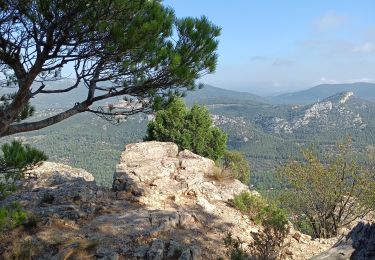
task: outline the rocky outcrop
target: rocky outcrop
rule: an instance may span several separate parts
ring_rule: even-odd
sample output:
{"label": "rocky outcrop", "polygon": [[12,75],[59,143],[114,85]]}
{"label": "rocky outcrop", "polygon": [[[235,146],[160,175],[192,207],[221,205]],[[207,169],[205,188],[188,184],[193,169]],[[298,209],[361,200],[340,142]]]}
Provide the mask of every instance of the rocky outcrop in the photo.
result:
{"label": "rocky outcrop", "polygon": [[308,126],[314,127],[315,126],[323,127],[330,130],[340,128],[348,129],[349,128],[357,128],[362,129],[367,126],[360,114],[366,114],[366,106],[359,105],[357,99],[353,96],[353,92],[343,92],[329,97],[323,100],[310,105],[298,107],[290,107],[287,119],[273,116],[258,115],[255,119],[255,122],[261,126],[266,132],[280,133],[284,133],[288,134],[297,132]]}
{"label": "rocky outcrop", "polygon": [[[112,190],[97,186],[91,174],[83,170],[55,163],[45,163],[29,173],[23,188],[0,202],[0,206],[9,205],[16,201],[22,204],[32,217],[31,229],[20,229],[6,234],[0,237],[0,258],[7,259],[16,258],[14,254],[21,248],[27,250],[32,245],[35,259],[170,259],[191,260],[228,258],[226,250],[223,246],[223,239],[229,231],[241,240],[244,248],[252,241],[252,232],[258,232],[258,226],[250,219],[231,206],[229,202],[235,195],[243,191],[249,191],[247,186],[236,180],[214,181],[208,177],[215,166],[213,161],[186,150],[181,152],[174,143],[145,142],[128,145],[122,154],[115,171]],[[307,236],[295,233],[292,239],[292,250],[288,257],[294,259],[304,259],[327,249],[330,245],[317,248],[320,244]]]}
{"label": "rocky outcrop", "polygon": [[375,259],[375,224],[360,222],[343,238],[339,241],[331,248],[315,257],[311,258],[311,260],[323,260],[353,259],[358,260]]}
{"label": "rocky outcrop", "polygon": [[249,188],[237,180],[234,180],[225,184],[215,185],[213,181],[205,177],[213,171],[215,163],[211,160],[195,154],[187,150],[178,152],[178,148],[176,144],[172,143],[154,142],[145,142],[141,143],[127,145],[125,150],[122,154],[114,176],[113,189],[119,192],[119,196],[125,192],[130,192],[133,196],[142,197],[142,201],[150,206],[155,206],[159,208],[158,202],[164,203],[169,198],[177,198],[186,195],[191,195],[198,199],[196,203],[206,205],[202,207],[210,208],[208,200],[217,200],[226,201],[233,198],[233,196]]}
{"label": "rocky outcrop", "polygon": [[60,163],[48,162],[43,162],[41,165],[27,172],[26,176],[27,180],[24,184],[30,189],[35,189],[41,187],[52,187],[60,184],[67,181],[71,181],[80,178],[88,182],[93,182],[94,178],[92,174],[83,169],[75,168]]}
{"label": "rocky outcrop", "polygon": [[[177,145],[172,143],[152,142],[145,142],[128,145],[122,154],[115,171],[112,190],[97,186],[92,175],[85,171],[60,164],[48,162],[29,172],[22,189],[0,202],[0,206],[9,205],[16,201],[38,219],[38,227],[34,229],[31,238],[28,232],[26,237],[42,247],[39,251],[39,259],[65,259],[67,255],[74,255],[89,250],[90,258],[103,259],[208,259],[226,256],[222,241],[225,233],[229,231],[240,236],[243,241],[251,239],[250,232],[258,230],[253,223],[234,208],[228,205],[228,201],[241,191],[248,190],[247,186],[236,180],[228,180],[219,183],[207,177],[215,167],[214,161],[195,154],[187,150],[179,151]],[[12,258],[7,250],[12,248],[15,238],[8,234],[0,248],[0,255]],[[85,244],[96,244],[91,249],[81,249]]]}
{"label": "rocky outcrop", "polygon": [[110,194],[108,189],[96,186],[93,175],[82,169],[73,168],[69,166],[58,163],[49,162],[45,162],[27,173],[26,177],[26,181],[22,183],[23,188],[18,192],[14,193],[1,202],[0,200],[0,205],[6,205],[16,201],[46,221],[50,217],[55,217],[63,219],[77,220],[83,217],[86,218],[96,210],[97,204],[103,203],[104,205],[106,200],[110,200],[113,195]]}

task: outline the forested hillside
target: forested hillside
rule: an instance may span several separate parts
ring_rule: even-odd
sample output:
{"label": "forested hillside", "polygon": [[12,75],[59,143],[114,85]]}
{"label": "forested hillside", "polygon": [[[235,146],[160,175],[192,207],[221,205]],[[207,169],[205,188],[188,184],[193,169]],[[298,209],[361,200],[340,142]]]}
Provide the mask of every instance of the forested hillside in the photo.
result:
{"label": "forested hillside", "polygon": [[[267,104],[263,98],[247,93],[243,93],[206,86],[205,88],[188,93],[186,100],[189,105],[196,103],[205,104],[212,113],[215,124],[228,133],[228,144],[229,148],[241,150],[249,160],[252,170],[252,184],[260,188],[267,188],[274,187],[274,172],[276,166],[290,158],[299,158],[302,147],[308,147],[314,144],[323,151],[333,149],[338,141],[344,141],[350,134],[353,138],[353,143],[362,161],[366,161],[367,156],[375,148],[375,107],[373,103],[361,100],[354,95],[349,97],[344,103],[340,103],[342,93],[313,104],[296,106]],[[45,151],[52,161],[63,162],[73,166],[83,168],[94,174],[98,184],[110,185],[115,165],[125,144],[140,141],[144,138],[149,116],[142,114],[129,118],[124,122],[117,124],[104,120],[97,116],[89,113],[84,113],[71,118],[65,122],[37,131],[3,138],[3,143],[15,137],[23,140]],[[39,111],[35,116],[42,117],[53,114],[63,109],[64,103],[59,102],[53,109]],[[34,101],[36,106],[45,106],[49,101],[45,99],[40,102]],[[51,102],[57,103],[52,98]]]}

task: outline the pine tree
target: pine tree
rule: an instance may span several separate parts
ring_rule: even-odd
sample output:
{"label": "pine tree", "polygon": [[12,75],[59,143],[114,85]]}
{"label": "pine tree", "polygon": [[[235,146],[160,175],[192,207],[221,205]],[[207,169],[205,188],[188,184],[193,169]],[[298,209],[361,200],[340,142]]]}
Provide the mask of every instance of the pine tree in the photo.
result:
{"label": "pine tree", "polygon": [[216,160],[222,157],[226,149],[227,135],[218,128],[213,126],[213,122],[209,112],[205,107],[201,106],[195,105],[190,109],[187,108],[184,102],[181,98],[173,98],[166,108],[156,112],[155,120],[150,122],[148,125],[147,136],[145,140],[167,141],[176,143],[181,149],[187,149],[197,154]]}

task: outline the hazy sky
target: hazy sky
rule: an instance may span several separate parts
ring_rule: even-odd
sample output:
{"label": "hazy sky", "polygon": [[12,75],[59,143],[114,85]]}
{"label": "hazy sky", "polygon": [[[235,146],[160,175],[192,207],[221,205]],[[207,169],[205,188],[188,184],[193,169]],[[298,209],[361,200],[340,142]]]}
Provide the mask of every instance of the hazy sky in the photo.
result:
{"label": "hazy sky", "polygon": [[216,73],[205,77],[202,82],[216,86],[229,89],[246,90],[260,94],[274,93],[307,88],[322,83],[339,83],[364,81],[375,82],[375,0],[256,0],[165,0],[165,4],[173,7],[178,17],[187,16],[198,16],[205,15],[213,22],[222,28],[222,34],[220,38],[218,67]]}

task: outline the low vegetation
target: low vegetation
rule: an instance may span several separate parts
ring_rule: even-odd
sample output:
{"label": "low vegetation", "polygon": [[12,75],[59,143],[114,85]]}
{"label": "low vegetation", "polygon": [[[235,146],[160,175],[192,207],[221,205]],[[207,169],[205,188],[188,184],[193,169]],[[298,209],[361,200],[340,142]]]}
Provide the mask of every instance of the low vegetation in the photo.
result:
{"label": "low vegetation", "polygon": [[[43,161],[47,159],[47,157],[43,152],[31,147],[28,145],[24,145],[16,140],[11,143],[2,145],[2,150],[3,154],[0,158],[0,201],[17,189],[17,181],[23,179],[27,171],[38,165]],[[19,203],[13,203],[9,205],[0,207],[0,231],[13,229],[19,226],[23,225],[31,227],[35,224],[35,217],[31,215],[29,216]]]}
{"label": "low vegetation", "polygon": [[13,229],[26,223],[27,221],[27,212],[23,210],[20,204],[18,203],[13,203],[12,205],[6,206],[0,208],[0,231],[6,230],[9,229]]}
{"label": "low vegetation", "polygon": [[263,197],[251,194],[250,192],[243,192],[234,197],[233,202],[234,206],[241,211],[247,214],[252,220],[256,221],[257,217],[262,210],[266,207],[267,203]]}
{"label": "low vegetation", "polygon": [[250,178],[250,167],[249,163],[241,152],[237,151],[230,151],[226,150],[224,154],[222,161],[222,168],[224,172],[227,176],[228,175],[232,176],[240,181],[245,184],[249,184]]}
{"label": "low vegetation", "polygon": [[306,230],[311,230],[313,237],[326,238],[337,235],[340,228],[347,226],[356,220],[363,217],[373,209],[373,204],[375,197],[375,175],[366,170],[358,164],[355,158],[351,152],[351,141],[338,145],[338,153],[333,156],[325,155],[329,162],[325,163],[319,159],[312,148],[303,152],[304,158],[303,162],[292,161],[280,169],[279,173],[282,181],[289,187],[283,191],[281,196],[281,200],[284,206],[288,208],[293,214],[297,215],[297,221]]}
{"label": "low vegetation", "polygon": [[247,192],[242,192],[234,198],[233,203],[235,207],[247,215],[258,224],[262,225],[262,229],[258,232],[252,232],[253,242],[249,244],[248,250],[241,248],[241,242],[239,238],[234,239],[232,234],[228,234],[224,241],[225,244],[228,249],[228,255],[232,260],[253,259],[266,260],[279,259],[283,259],[285,250],[287,245],[286,240],[289,233],[288,215],[287,215],[286,211],[267,201],[261,197]]}
{"label": "low vegetation", "polygon": [[27,171],[38,165],[43,161],[47,160],[45,153],[28,145],[24,145],[18,141],[13,141],[9,144],[4,144],[1,148],[3,155],[0,159],[0,199],[5,197],[11,192],[15,190],[16,186],[16,181],[22,179]]}

